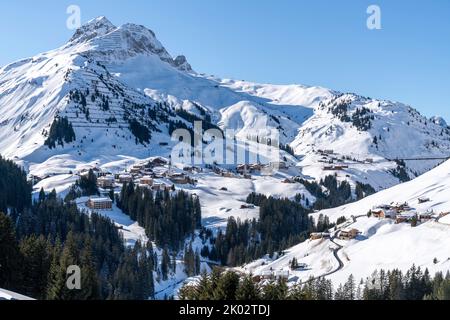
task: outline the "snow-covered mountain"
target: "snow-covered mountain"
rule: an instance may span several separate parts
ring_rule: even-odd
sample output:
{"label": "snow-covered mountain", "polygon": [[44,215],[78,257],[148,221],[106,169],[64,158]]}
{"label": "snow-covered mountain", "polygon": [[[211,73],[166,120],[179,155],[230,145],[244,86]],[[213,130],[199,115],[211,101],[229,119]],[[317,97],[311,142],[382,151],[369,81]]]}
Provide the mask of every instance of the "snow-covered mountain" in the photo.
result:
{"label": "snow-covered mountain", "polygon": [[[280,131],[280,142],[291,146],[296,154],[305,176],[315,178],[330,174],[329,165],[344,165],[344,169],[339,171],[341,178],[370,184],[376,189],[383,189],[425,172],[444,160],[394,162],[398,158],[446,158],[450,152],[450,131],[443,120],[425,118],[412,108],[403,104],[361,97],[353,94],[342,94],[325,88],[296,85],[273,85],[223,79],[196,73],[184,56],[172,57],[156,37],[154,32],[141,25],[129,24],[117,27],[103,16],[89,22],[76,31],[68,43],[55,50],[13,63],[0,69],[0,152],[5,156],[18,159],[31,168],[48,161],[65,165],[66,172],[82,162],[96,162],[105,163],[117,160],[119,155],[143,158],[155,155],[168,155],[171,146],[164,147],[170,140],[168,125],[172,120],[191,125],[174,111],[182,109],[223,129],[235,129],[239,139],[254,138],[274,130]],[[74,128],[76,140],[51,149],[44,145],[56,117],[67,117]],[[130,124],[135,120],[148,129],[151,140],[135,144],[136,137],[130,130]],[[333,154],[323,155],[322,150],[332,150]]]}
{"label": "snow-covered mountain", "polygon": [[[450,154],[450,131],[448,127],[429,120],[412,107],[399,103],[362,97],[354,94],[336,94],[331,98],[323,101],[315,109],[314,115],[306,121],[300,130],[298,135],[291,144],[296,153],[306,155],[301,163],[304,168],[304,173],[314,176],[327,174],[319,170],[326,165],[317,162],[331,160],[339,165],[345,165],[350,166],[345,172],[361,182],[368,183],[378,190],[397,184],[399,179],[403,181],[417,176],[433,168],[438,164],[444,161]],[[333,150],[332,156],[323,157],[323,151],[329,149]],[[392,161],[397,159],[411,159],[403,161]]]}
{"label": "snow-covered mountain", "polygon": [[[281,144],[289,145],[295,155],[282,153],[291,167],[270,176],[255,174],[250,180],[228,171],[226,176],[213,171],[195,172],[190,174],[197,184],[178,187],[197,195],[202,205],[203,225],[212,229],[223,228],[229,216],[247,219],[258,218],[258,207],[249,207],[244,198],[252,192],[292,199],[301,194],[312,203],[316,198],[300,183],[293,183],[292,178],[318,179],[328,175],[335,175],[341,180],[349,180],[353,187],[357,181],[373,186],[377,191],[390,188],[353,204],[316,213],[328,215],[333,221],[342,216],[363,216],[374,206],[386,203],[408,201],[419,211],[450,212],[448,196],[450,161],[440,165],[450,154],[450,129],[444,119],[437,117],[427,119],[411,107],[400,103],[340,93],[326,88],[300,85],[271,85],[217,78],[196,72],[184,56],[172,57],[152,31],[143,26],[131,24],[116,27],[103,16],[83,25],[66,44],[59,48],[0,68],[0,155],[15,159],[33,174],[44,179],[34,186],[35,192],[43,188],[48,191],[54,188],[62,196],[77,179],[81,168],[96,166],[115,173],[126,171],[133,165],[156,156],[168,157],[175,142],[171,141],[170,129],[180,124],[191,128],[193,119],[201,119],[211,126],[236,130],[238,140],[259,138],[266,133],[279,130]],[[287,255],[274,261],[265,259],[246,266],[247,271],[263,273],[269,269],[282,270],[289,268],[289,261],[294,257],[310,266],[311,270],[298,272],[299,279],[328,274],[339,282],[351,273],[360,278],[378,267],[395,267],[408,268],[414,263],[429,267],[432,271],[448,269],[448,218],[427,222],[416,228],[374,218],[360,217],[352,225],[362,231],[361,237],[347,243],[316,242],[308,241],[288,250]],[[59,119],[67,119],[74,132],[61,144],[49,145],[52,129]],[[137,240],[142,232],[133,221],[123,222],[131,239]],[[342,246],[338,254],[344,262],[344,268],[340,269],[334,253],[338,246]],[[430,202],[418,204],[418,197],[430,197]],[[161,295],[171,288],[161,285]],[[403,181],[417,176],[413,181],[399,185]],[[177,279],[186,276],[181,271]]]}

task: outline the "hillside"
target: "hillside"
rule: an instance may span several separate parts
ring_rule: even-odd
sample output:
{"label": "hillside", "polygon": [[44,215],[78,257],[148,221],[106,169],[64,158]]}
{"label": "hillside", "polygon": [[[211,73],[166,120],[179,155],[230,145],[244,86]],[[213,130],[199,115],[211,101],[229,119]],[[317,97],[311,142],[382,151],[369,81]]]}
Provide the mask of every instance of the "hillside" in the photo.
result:
{"label": "hillside", "polygon": [[[448,196],[448,191],[450,187],[450,161],[411,181],[380,192],[357,202],[337,208],[322,211],[312,214],[316,219],[320,215],[327,215],[332,222],[343,216],[347,218],[347,222],[337,228],[354,228],[362,232],[354,240],[346,241],[335,239],[331,241],[326,239],[320,240],[309,240],[286,251],[286,255],[274,260],[261,260],[246,266],[245,271],[257,274],[263,274],[272,270],[276,272],[287,271],[291,272],[291,278],[298,277],[298,281],[306,281],[311,276],[317,277],[325,275],[334,282],[335,286],[346,281],[349,275],[353,275],[357,281],[370,275],[377,269],[391,270],[395,268],[406,271],[413,265],[417,267],[426,268],[433,274],[438,271],[447,272],[450,268],[450,257],[448,249],[448,244],[450,240],[450,214],[440,218],[440,214],[450,212],[450,200]],[[412,227],[410,223],[404,223],[396,224],[394,220],[366,216],[368,212],[380,206],[408,202],[414,213],[420,214],[431,213],[433,219],[421,223],[416,227]],[[300,271],[290,271],[290,262],[295,257],[299,263],[305,263],[308,267]],[[332,253],[338,248],[337,255],[343,264],[343,268],[339,268],[339,260]],[[430,200],[420,204],[419,199]],[[332,230],[332,236],[337,231]]]}

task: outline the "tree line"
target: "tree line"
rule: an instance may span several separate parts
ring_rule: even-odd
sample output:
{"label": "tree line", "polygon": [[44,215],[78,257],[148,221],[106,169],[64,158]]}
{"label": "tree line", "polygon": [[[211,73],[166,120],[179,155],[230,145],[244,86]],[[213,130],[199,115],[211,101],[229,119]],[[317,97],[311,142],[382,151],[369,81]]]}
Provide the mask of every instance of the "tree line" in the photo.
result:
{"label": "tree line", "polygon": [[133,182],[123,185],[120,195],[116,200],[118,207],[133,220],[138,222],[145,230],[148,237],[155,242],[157,246],[163,248],[167,246],[169,249],[178,251],[187,237],[193,234],[195,230],[201,228],[201,211],[199,199],[183,191],[159,191],[155,193],[147,188],[143,188],[136,186]]}
{"label": "tree line", "polygon": [[31,206],[31,192],[32,188],[30,184],[27,180],[27,176],[25,171],[19,167],[12,161],[4,159],[0,155],[0,211],[8,212],[8,209],[15,211],[21,211],[25,208]]}
{"label": "tree line", "polygon": [[247,203],[260,207],[259,219],[242,221],[233,217],[229,217],[225,231],[220,230],[215,237],[210,237],[211,248],[205,246],[201,252],[202,256],[207,257],[214,261],[220,261],[222,265],[234,267],[262,257],[263,255],[268,254],[272,257],[274,253],[282,254],[282,251],[307,239],[311,232],[319,232],[327,230],[333,226],[326,217],[321,216],[316,224],[313,218],[309,216],[310,211],[297,202],[286,199],[279,199],[255,193],[251,193],[247,199]]}
{"label": "tree line", "polygon": [[405,273],[397,269],[390,271],[382,270],[374,272],[372,276],[356,283],[354,276],[350,275],[345,283],[334,290],[331,280],[320,278],[311,278],[303,284],[288,286],[287,279],[270,279],[262,281],[257,277],[250,275],[240,275],[235,272],[216,269],[209,275],[204,272],[197,283],[186,284],[179,290],[178,297],[182,300],[316,300],[450,300],[450,272],[445,275],[439,272],[432,278],[428,271],[413,266]]}
{"label": "tree line", "polygon": [[[31,187],[27,182],[25,172],[12,162],[0,159],[0,195],[6,195],[0,208],[0,287],[14,291],[39,299],[83,300],[88,299],[147,299],[153,297],[154,291],[153,272],[157,270],[157,262],[151,243],[144,245],[138,243],[133,247],[125,247],[123,239],[115,225],[111,220],[95,213],[89,215],[79,211],[75,204],[65,203],[57,197],[56,190],[46,194],[42,189],[37,200],[31,202]],[[75,264],[81,268],[81,290],[69,290],[66,285],[67,267]]]}
{"label": "tree line", "polygon": [[[79,211],[74,204],[68,204],[56,198],[56,193],[51,192],[46,198],[35,203],[30,209],[23,212],[15,219],[2,213],[0,215],[0,272],[0,286],[38,299],[61,300],[116,299],[147,299],[153,296],[153,272],[155,268],[153,260],[153,251],[151,247],[142,247],[139,242],[132,248],[125,247],[121,236],[112,221],[95,213],[88,215]],[[69,290],[66,285],[67,268],[73,265],[79,266],[81,270],[81,290]]]}

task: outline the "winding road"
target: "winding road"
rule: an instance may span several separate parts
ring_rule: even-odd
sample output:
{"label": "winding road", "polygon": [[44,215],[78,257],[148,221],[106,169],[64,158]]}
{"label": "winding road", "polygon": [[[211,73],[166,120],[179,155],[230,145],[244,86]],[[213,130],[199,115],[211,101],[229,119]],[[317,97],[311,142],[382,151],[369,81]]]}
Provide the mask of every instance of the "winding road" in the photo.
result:
{"label": "winding road", "polygon": [[337,233],[343,229],[351,226],[356,223],[358,219],[363,217],[367,217],[367,215],[360,215],[358,216],[352,216],[353,222],[350,224],[346,224],[339,228],[334,231],[334,235],[330,238],[330,242],[331,242],[338,247],[334,249],[333,250],[333,255],[339,264],[337,268],[327,273],[311,278],[306,281],[299,283],[302,285],[318,279],[326,277],[336,273],[344,268],[345,264],[339,256],[339,251],[343,249],[343,246],[339,244],[335,241]]}

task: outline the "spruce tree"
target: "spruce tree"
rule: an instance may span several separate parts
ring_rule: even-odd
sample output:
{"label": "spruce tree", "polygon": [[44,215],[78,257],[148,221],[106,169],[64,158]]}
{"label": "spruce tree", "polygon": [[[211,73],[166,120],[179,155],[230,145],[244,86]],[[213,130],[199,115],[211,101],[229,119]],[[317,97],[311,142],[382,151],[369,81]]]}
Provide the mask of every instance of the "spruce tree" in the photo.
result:
{"label": "spruce tree", "polygon": [[46,287],[48,279],[47,279],[50,268],[51,257],[47,240],[42,236],[32,235],[21,240],[20,245],[20,251],[23,258],[23,264],[24,268],[22,272],[23,280],[23,294],[38,299],[45,299],[45,293],[41,290]]}
{"label": "spruce tree", "polygon": [[239,277],[236,273],[232,272],[224,272],[221,276],[217,284],[217,287],[214,293],[214,300],[236,300],[236,293],[239,286]]}
{"label": "spruce tree", "polygon": [[22,282],[20,269],[22,265],[22,259],[15,233],[12,220],[2,212],[0,212],[0,287],[12,290],[19,289],[21,281]]}
{"label": "spruce tree", "polygon": [[245,276],[240,285],[236,293],[236,299],[239,300],[249,301],[258,300],[261,298],[257,287],[252,278],[250,275],[246,275],[248,276]]}

